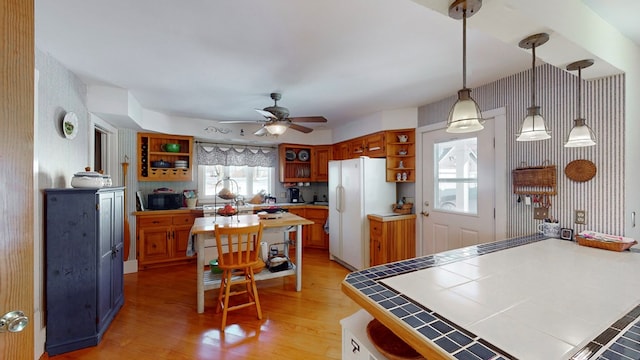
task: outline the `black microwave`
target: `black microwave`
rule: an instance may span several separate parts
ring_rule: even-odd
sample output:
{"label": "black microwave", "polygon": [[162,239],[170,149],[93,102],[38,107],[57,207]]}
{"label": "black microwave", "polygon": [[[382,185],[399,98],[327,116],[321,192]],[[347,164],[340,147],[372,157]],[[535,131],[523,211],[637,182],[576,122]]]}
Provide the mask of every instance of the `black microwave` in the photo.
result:
{"label": "black microwave", "polygon": [[168,210],[177,209],[183,207],[183,195],[174,193],[149,193],[147,199],[147,206],[149,210]]}

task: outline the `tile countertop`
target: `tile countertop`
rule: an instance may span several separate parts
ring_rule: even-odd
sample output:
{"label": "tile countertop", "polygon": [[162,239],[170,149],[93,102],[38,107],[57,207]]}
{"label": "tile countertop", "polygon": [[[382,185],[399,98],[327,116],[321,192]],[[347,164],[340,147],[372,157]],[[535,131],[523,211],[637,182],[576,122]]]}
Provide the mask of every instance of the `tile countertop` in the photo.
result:
{"label": "tile countertop", "polygon": [[616,252],[582,246],[570,241],[550,239],[537,235],[474,246],[378,266],[349,274],[341,286],[345,293],[427,358],[432,359],[626,359],[618,354],[640,359],[640,250]]}

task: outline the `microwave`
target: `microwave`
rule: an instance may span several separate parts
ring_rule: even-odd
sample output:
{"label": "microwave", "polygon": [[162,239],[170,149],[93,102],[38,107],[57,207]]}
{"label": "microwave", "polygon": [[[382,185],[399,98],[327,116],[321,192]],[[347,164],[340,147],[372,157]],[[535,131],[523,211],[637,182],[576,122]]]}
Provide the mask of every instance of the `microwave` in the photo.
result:
{"label": "microwave", "polygon": [[149,210],[168,210],[177,209],[183,207],[183,195],[174,193],[149,193],[147,199],[147,206]]}

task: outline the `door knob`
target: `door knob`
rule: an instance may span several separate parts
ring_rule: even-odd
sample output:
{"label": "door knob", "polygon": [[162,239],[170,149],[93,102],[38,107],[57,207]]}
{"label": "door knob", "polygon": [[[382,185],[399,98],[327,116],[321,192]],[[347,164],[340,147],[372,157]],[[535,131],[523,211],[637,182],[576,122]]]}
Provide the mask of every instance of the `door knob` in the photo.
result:
{"label": "door knob", "polygon": [[429,212],[422,211],[421,213],[424,217],[428,217],[429,216]]}
{"label": "door knob", "polygon": [[22,311],[13,311],[6,314],[0,318],[0,332],[19,332],[23,330],[27,325],[29,320]]}

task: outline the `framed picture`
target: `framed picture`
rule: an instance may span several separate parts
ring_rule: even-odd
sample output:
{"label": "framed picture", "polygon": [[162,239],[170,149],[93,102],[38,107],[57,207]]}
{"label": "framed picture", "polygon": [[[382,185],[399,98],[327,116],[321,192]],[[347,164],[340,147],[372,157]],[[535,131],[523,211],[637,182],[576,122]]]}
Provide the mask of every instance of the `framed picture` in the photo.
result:
{"label": "framed picture", "polygon": [[574,230],[569,228],[561,228],[560,234],[560,238],[565,240],[569,240],[573,241],[573,234]]}
{"label": "framed picture", "polygon": [[143,195],[141,191],[137,191],[136,194],[136,210],[139,211],[144,211]]}

